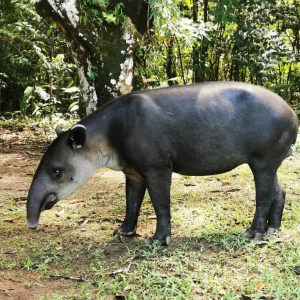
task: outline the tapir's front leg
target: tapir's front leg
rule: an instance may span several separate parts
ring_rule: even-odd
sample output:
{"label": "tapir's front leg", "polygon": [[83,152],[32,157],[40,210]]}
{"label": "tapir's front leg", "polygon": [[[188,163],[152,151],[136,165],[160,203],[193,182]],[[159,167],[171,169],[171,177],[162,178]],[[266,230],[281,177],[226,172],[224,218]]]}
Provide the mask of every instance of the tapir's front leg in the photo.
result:
{"label": "tapir's front leg", "polygon": [[125,218],[121,227],[118,233],[120,235],[130,236],[134,236],[136,232],[137,223],[140,209],[144,196],[146,188],[145,182],[142,178],[133,180],[126,176],[126,213]]}
{"label": "tapir's front leg", "polygon": [[172,171],[168,170],[154,170],[148,171],[145,175],[146,185],[156,214],[157,220],[156,232],[152,238],[145,242],[150,243],[157,240],[159,244],[164,245],[169,245],[171,241],[171,226],[170,203],[170,190]]}

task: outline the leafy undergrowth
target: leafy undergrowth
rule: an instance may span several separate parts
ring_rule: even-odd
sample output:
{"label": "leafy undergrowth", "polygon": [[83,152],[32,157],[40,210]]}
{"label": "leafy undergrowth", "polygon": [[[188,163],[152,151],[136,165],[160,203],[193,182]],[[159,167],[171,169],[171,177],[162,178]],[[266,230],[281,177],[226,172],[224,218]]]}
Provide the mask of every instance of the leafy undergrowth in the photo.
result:
{"label": "leafy undergrowth", "polygon": [[[286,203],[281,230],[270,238],[260,242],[249,242],[244,239],[243,232],[251,223],[255,208],[255,191],[251,171],[244,165],[226,174],[206,177],[185,177],[174,174],[172,188],[172,244],[168,247],[147,246],[143,243],[145,236],[151,236],[155,229],[155,215],[147,194],[141,210],[137,238],[117,238],[112,235],[120,225],[125,211],[124,179],[122,174],[107,170],[99,170],[88,183],[67,199],[58,203],[53,209],[42,214],[39,229],[35,231],[27,230],[25,210],[27,191],[41,154],[42,147],[37,147],[36,132],[25,131],[17,132],[1,128],[1,139],[6,141],[0,148],[0,286],[0,299],[171,299],[300,299],[300,204],[299,200],[300,190],[300,154],[296,151],[293,156],[285,160],[279,171],[280,182],[287,192]],[[40,138],[38,143],[48,142]]]}

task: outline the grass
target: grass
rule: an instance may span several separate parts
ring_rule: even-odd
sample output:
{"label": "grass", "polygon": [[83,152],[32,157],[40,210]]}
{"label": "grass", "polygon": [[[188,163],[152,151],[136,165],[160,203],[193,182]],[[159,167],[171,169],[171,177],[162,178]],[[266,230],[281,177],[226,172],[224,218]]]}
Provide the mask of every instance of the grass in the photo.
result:
{"label": "grass", "polygon": [[[29,231],[26,226],[25,217],[25,203],[10,196],[1,196],[0,216],[4,221],[0,223],[0,274],[8,283],[11,279],[19,281],[36,296],[32,299],[54,300],[67,299],[243,299],[300,299],[299,275],[300,271],[300,204],[299,199],[300,191],[299,176],[300,154],[296,153],[293,157],[287,159],[280,168],[279,177],[282,184],[288,192],[281,230],[274,236],[260,243],[246,241],[243,236],[243,232],[251,223],[255,208],[255,192],[251,173],[246,165],[225,174],[207,177],[192,177],[174,176],[172,188],[172,220],[173,240],[169,247],[146,246],[143,242],[145,236],[153,234],[155,227],[154,213],[147,194],[142,207],[138,230],[142,237],[133,238],[113,238],[113,230],[120,225],[125,205],[124,186],[118,183],[109,185],[100,191],[101,185],[101,176],[96,176],[93,182],[89,182],[85,192],[86,196],[83,203],[80,193],[67,200],[60,202],[53,210],[43,213],[39,231]],[[41,287],[49,285],[49,289],[42,294],[38,292]],[[7,297],[1,287],[0,278],[0,297]]]}

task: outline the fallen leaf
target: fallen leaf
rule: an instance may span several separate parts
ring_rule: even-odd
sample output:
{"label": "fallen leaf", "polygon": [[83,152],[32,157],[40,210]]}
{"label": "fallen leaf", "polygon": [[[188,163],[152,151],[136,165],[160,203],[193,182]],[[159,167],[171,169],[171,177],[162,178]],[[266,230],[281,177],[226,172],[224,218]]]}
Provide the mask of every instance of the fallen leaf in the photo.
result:
{"label": "fallen leaf", "polygon": [[86,202],[84,200],[76,199],[68,202],[70,203],[68,204],[75,204],[83,202]]}
{"label": "fallen leaf", "polygon": [[4,219],[4,222],[14,223],[16,221],[21,219],[21,217],[15,217],[17,218]]}
{"label": "fallen leaf", "polygon": [[238,188],[235,188],[231,189],[224,191],[227,192],[227,193],[240,191],[240,189]]}
{"label": "fallen leaf", "polygon": [[110,217],[106,217],[99,219],[104,222],[111,222],[112,218],[111,217],[109,218]]}
{"label": "fallen leaf", "polygon": [[250,296],[246,295],[242,295],[241,300],[251,300],[254,299]]}
{"label": "fallen leaf", "polygon": [[60,251],[58,250],[63,250],[63,245],[61,243],[57,243],[56,248],[56,250]]}
{"label": "fallen leaf", "polygon": [[105,255],[109,255],[110,253],[109,247],[105,246],[103,249],[104,256]]}
{"label": "fallen leaf", "polygon": [[26,201],[27,199],[27,197],[14,197],[14,201],[17,202],[22,201]]}
{"label": "fallen leaf", "polygon": [[223,180],[222,185],[230,185],[230,182],[226,181],[224,181]]}
{"label": "fallen leaf", "polygon": [[265,240],[253,240],[252,242],[256,245],[261,246],[265,245],[269,243],[269,241]]}
{"label": "fallen leaf", "polygon": [[63,214],[64,214],[64,210],[63,209],[61,210],[55,214],[56,216],[57,217],[58,217]]}
{"label": "fallen leaf", "polygon": [[146,218],[151,219],[156,219],[156,215],[150,215]]}
{"label": "fallen leaf", "polygon": [[86,225],[90,220],[89,219],[85,219],[83,223],[80,225]]}
{"label": "fallen leaf", "polygon": [[124,273],[124,270],[122,269],[117,269],[119,270],[112,271],[108,271],[104,273],[105,275],[114,276],[121,273]]}
{"label": "fallen leaf", "polygon": [[263,290],[265,286],[265,284],[263,283],[258,283],[257,287],[257,291],[259,291],[259,292]]}
{"label": "fallen leaf", "polygon": [[242,252],[240,251],[236,251],[232,254],[233,258],[237,258],[241,256],[242,254]]}
{"label": "fallen leaf", "polygon": [[13,249],[3,252],[5,254],[9,254],[9,255],[17,253],[19,251],[16,249]]}

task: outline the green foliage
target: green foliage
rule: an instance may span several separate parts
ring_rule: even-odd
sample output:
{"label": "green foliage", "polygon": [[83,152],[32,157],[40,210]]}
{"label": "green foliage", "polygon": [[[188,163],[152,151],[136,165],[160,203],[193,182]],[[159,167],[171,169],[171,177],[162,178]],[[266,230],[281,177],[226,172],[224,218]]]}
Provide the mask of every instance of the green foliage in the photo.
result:
{"label": "green foliage", "polygon": [[167,39],[172,36],[178,37],[183,43],[181,47],[190,45],[190,44],[195,42],[203,36],[207,36],[207,31],[209,31],[210,27],[205,25],[203,22],[196,23],[190,18],[183,17],[179,7],[173,0],[159,1],[161,0],[150,0],[151,12],[150,19],[153,19],[153,23],[159,39]]}
{"label": "green foliage", "polygon": [[[0,20],[0,70],[4,72],[0,74],[0,114],[4,111],[21,111],[22,114],[37,116],[41,116],[61,111],[65,112],[74,99],[70,94],[64,92],[64,88],[68,88],[77,84],[77,80],[72,56],[67,46],[64,36],[57,28],[56,24],[52,22],[47,22],[39,17],[34,9],[33,3],[28,0],[16,1],[6,2],[1,9],[2,14]],[[78,91],[76,96],[78,99]]]}
{"label": "green foliage", "polygon": [[[299,73],[300,68],[299,59],[299,32],[295,21],[298,17],[299,12],[296,7],[296,1],[263,1],[251,0],[247,1],[225,0],[215,0],[207,1],[207,7],[195,1],[192,6],[186,1],[167,0],[163,1],[152,0],[150,2],[155,35],[148,38],[145,49],[146,55],[146,66],[144,70],[144,76],[150,79],[157,75],[161,83],[170,82],[170,75],[166,73],[166,66],[172,57],[173,67],[179,79],[179,83],[190,83],[202,81],[218,80],[243,81],[266,86],[283,96],[292,105],[297,107],[300,100],[299,90],[300,86]],[[138,73],[143,73],[139,68]]]}
{"label": "green foliage", "polygon": [[102,8],[106,8],[109,3],[109,0],[87,0],[86,2],[91,5],[94,5]]}
{"label": "green foliage", "polygon": [[109,24],[113,24],[117,25],[123,22],[124,21],[126,16],[123,14],[122,9],[125,6],[121,3],[118,3],[115,7],[115,9],[114,10],[110,10],[107,12],[103,12],[102,14],[105,21]]}
{"label": "green foliage", "polygon": [[[123,9],[124,5],[123,3],[117,3],[113,10],[107,8],[109,1],[99,0],[85,0],[80,3],[81,10],[80,13],[80,18],[81,24],[85,25],[92,20],[92,23],[104,29],[106,25],[119,25],[124,21],[126,17],[123,13]],[[92,7],[96,5],[96,8]]]}
{"label": "green foliage", "polygon": [[[274,0],[270,1],[252,0],[243,1],[231,0],[206,0],[202,1],[178,0],[150,0],[149,5],[149,13],[147,18],[140,17],[138,22],[147,24],[147,29],[135,50],[135,76],[145,79],[144,87],[155,87],[215,80],[240,81],[263,85],[279,94],[294,107],[296,111],[300,112],[300,80],[299,8],[296,0]],[[74,62],[64,34],[58,29],[56,24],[40,18],[35,10],[31,0],[2,1],[0,17],[0,113],[18,111],[23,114],[41,117],[55,113],[75,113],[84,109],[85,105],[81,100],[78,88],[71,92],[67,89],[78,87],[78,79]],[[102,80],[101,59],[112,54],[106,53],[105,38],[115,36],[120,40],[120,31],[126,17],[124,12],[126,8],[123,1],[113,3],[108,0],[80,0],[78,4],[80,23],[79,30],[87,36],[86,32],[94,32],[90,42],[93,49],[91,55],[93,67],[88,79],[96,85]],[[105,65],[104,68],[108,75],[110,66]]]}

